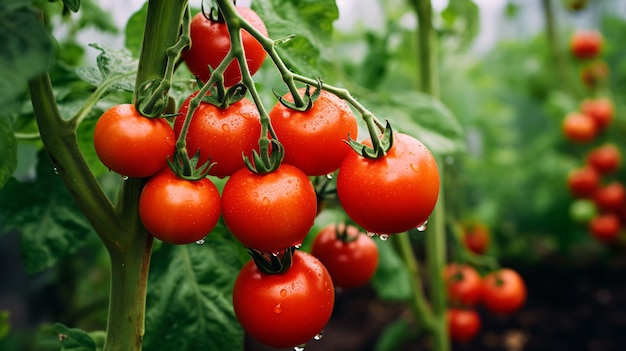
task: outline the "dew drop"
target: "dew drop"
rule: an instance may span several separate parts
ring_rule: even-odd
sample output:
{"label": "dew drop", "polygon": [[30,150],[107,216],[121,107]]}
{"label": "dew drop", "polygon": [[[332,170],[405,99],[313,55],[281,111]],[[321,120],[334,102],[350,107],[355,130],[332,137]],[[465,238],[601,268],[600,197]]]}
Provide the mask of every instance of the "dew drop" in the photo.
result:
{"label": "dew drop", "polygon": [[280,303],[278,304],[274,307],[274,311],[276,314],[280,314],[282,312],[282,308]]}
{"label": "dew drop", "polygon": [[268,205],[270,204],[270,199],[268,197],[264,197],[262,200],[262,204],[267,206]]}
{"label": "dew drop", "polygon": [[271,252],[272,256],[277,257],[280,255],[280,252],[272,252],[272,254]]}
{"label": "dew drop", "polygon": [[197,243],[195,244],[201,245],[205,243],[205,239],[203,238],[194,242]]}
{"label": "dew drop", "polygon": [[377,235],[377,233],[369,231],[368,230],[367,234],[369,237],[373,237]]}
{"label": "dew drop", "polygon": [[302,246],[302,244],[300,243],[296,244],[293,246],[297,249],[300,249]]}
{"label": "dew drop", "polygon": [[420,232],[424,232],[427,229],[428,225],[428,220],[426,220],[415,228]]}
{"label": "dew drop", "polygon": [[59,171],[57,167],[55,167],[54,166],[53,171],[57,176],[59,173]]}
{"label": "dew drop", "polygon": [[296,346],[292,349],[294,349],[294,351],[304,351],[305,349],[306,344],[305,346],[305,344],[301,344],[301,345]]}
{"label": "dew drop", "polygon": [[418,165],[414,164],[410,164],[411,169],[415,172],[418,173],[419,173],[420,170]]}
{"label": "dew drop", "polygon": [[334,175],[333,173],[329,173],[325,175],[326,178],[330,180],[332,180],[334,176]]}
{"label": "dew drop", "polygon": [[320,331],[319,333],[314,336],[314,340],[318,341],[322,339],[323,337],[323,331]]}
{"label": "dew drop", "polygon": [[222,126],[222,130],[225,132],[229,132],[230,130],[230,128],[228,124],[223,124]]}
{"label": "dew drop", "polygon": [[129,179],[129,177],[124,175],[121,176],[121,177],[123,181],[125,181]]}
{"label": "dew drop", "polygon": [[280,292],[281,297],[286,297],[287,293],[287,290],[285,289],[281,289]]}
{"label": "dew drop", "polygon": [[389,238],[389,234],[380,234],[379,236],[380,240],[385,241],[387,241]]}

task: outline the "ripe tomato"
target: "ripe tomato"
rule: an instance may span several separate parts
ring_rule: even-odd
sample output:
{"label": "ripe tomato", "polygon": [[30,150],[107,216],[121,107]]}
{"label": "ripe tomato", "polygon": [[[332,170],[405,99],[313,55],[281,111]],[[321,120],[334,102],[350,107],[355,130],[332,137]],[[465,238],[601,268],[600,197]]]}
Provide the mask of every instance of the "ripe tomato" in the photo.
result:
{"label": "ripe tomato", "polygon": [[[438,198],[440,182],[438,169],[435,159],[428,149],[418,140],[406,134],[395,133],[393,145],[384,157],[377,159],[367,159],[351,151],[341,164],[337,178],[337,192],[339,200],[347,214],[359,225],[369,232],[384,234],[400,233],[419,226],[428,219]],[[372,146],[369,138],[363,143]]]}
{"label": "ripe tomato", "polygon": [[483,278],[482,291],[482,303],[486,309],[495,314],[509,314],[514,312],[520,308],[526,301],[527,291],[526,286],[521,276],[515,270],[504,268],[490,273]]}
{"label": "ripe tomato", "polygon": [[[357,227],[351,225],[347,225],[343,224],[331,224],[325,227],[318,233],[313,242],[311,250],[311,254],[319,259],[328,270],[332,278],[335,287],[346,288],[352,288],[366,284],[374,274],[378,265],[379,257],[378,247],[372,238],[359,231]],[[341,232],[345,231],[349,241],[345,241],[338,237],[338,231]]]}
{"label": "ripe tomato", "polygon": [[168,157],[172,155],[175,149],[175,139],[173,130],[165,119],[157,118],[147,118],[139,114],[133,104],[121,104],[113,107],[103,113],[97,122],[94,131],[94,144],[95,150],[101,162],[111,170],[124,176],[139,178],[151,176],[166,166]]}
{"label": "ripe tomato", "polygon": [[595,88],[607,79],[609,75],[609,68],[605,62],[600,60],[594,60],[594,61],[582,67],[580,73],[580,77],[582,81],[587,87],[591,88]]}
{"label": "ripe tomato", "polygon": [[600,185],[600,175],[593,167],[585,166],[574,170],[568,174],[567,181],[568,188],[571,194],[576,198],[591,198],[599,187]]}
{"label": "ripe tomato", "polygon": [[186,244],[195,242],[202,239],[213,230],[220,216],[221,203],[219,193],[216,187],[210,180],[205,178],[195,181],[186,180],[177,176],[170,168],[166,167],[157,174],[151,177],[142,190],[139,201],[139,214],[144,227],[155,237],[162,241],[172,244]]}
{"label": "ripe tomato", "polygon": [[329,320],[334,306],[334,290],[332,281],[328,272],[321,262],[312,255],[299,251],[294,251],[292,266],[283,274],[269,274],[263,273],[258,269],[253,261],[248,262],[241,270],[235,282],[233,292],[233,305],[235,314],[243,328],[249,335],[266,345],[277,348],[289,348],[304,344],[320,333]]}
{"label": "ripe tomato", "polygon": [[613,144],[606,144],[601,146],[597,147],[589,152],[587,156],[587,163],[601,174],[606,174],[614,172],[619,168],[621,161],[621,153],[619,149]]}
{"label": "ripe tomato", "polygon": [[[199,150],[200,156],[198,165],[202,165],[209,160],[216,163],[210,170],[209,174],[222,178],[231,175],[236,171],[245,166],[242,155],[250,158],[253,150],[259,150],[258,142],[261,132],[261,127],[259,113],[254,103],[245,98],[224,109],[203,101],[194,112],[187,133],[186,140],[188,153],[191,157]],[[193,93],[182,105],[179,110],[179,114],[174,123],[174,131],[177,138],[180,134],[184,123],[185,117],[189,109],[189,100],[197,94]]]}
{"label": "ripe tomato", "polygon": [[479,315],[475,310],[467,309],[461,309],[451,308],[453,309],[448,309],[446,314],[449,334],[451,339],[458,342],[467,342],[473,339],[479,333],[482,323]]}
{"label": "ripe tomato", "polygon": [[591,59],[597,57],[602,49],[603,39],[601,33],[595,30],[577,30],[572,35],[570,39],[570,49],[574,57],[581,59]]}
{"label": "ripe tomato", "polygon": [[607,213],[603,214],[600,214],[590,220],[588,229],[592,236],[596,239],[601,242],[609,242],[617,238],[620,232],[621,227],[621,223],[618,216],[612,213]]}
{"label": "ripe tomato", "polygon": [[611,123],[614,118],[614,106],[612,102],[609,98],[603,97],[592,99],[590,98],[584,99],[581,104],[581,111],[585,114],[591,117],[593,121],[595,121],[597,128],[601,130],[606,127]]}
{"label": "ripe tomato", "polygon": [[[231,46],[230,37],[225,22],[218,22],[207,19],[202,13],[198,13],[192,19],[190,26],[191,48],[182,52],[182,58],[191,72],[205,83],[210,77],[209,65],[215,70],[225,57]],[[261,44],[251,35],[242,29],[241,38],[249,71],[252,75],[260,68],[266,56],[265,52]],[[261,18],[250,8],[237,6],[238,13],[265,37],[269,34]],[[235,59],[227,68],[224,73],[224,84],[227,88],[241,82],[241,71],[238,63]]]}
{"label": "ripe tomato", "polygon": [[[278,101],[269,113],[275,133],[285,149],[284,162],[294,165],[302,170],[308,175],[314,176],[332,173],[338,168],[345,157],[351,150],[350,146],[344,142],[350,135],[354,140],[357,136],[357,121],[349,106],[345,101],[326,91],[322,91],[312,108],[304,112],[290,109]],[[288,93],[283,97],[289,101],[293,102],[292,94]],[[305,89],[300,89],[301,94]]]}
{"label": "ripe tomato", "polygon": [[576,112],[572,112],[565,117],[562,124],[562,130],[566,138],[571,141],[577,143],[587,143],[595,139],[598,132],[598,128],[593,118],[586,114]]}
{"label": "ripe tomato", "polygon": [[490,234],[489,230],[485,225],[477,221],[473,221],[463,224],[463,239],[464,243],[469,250],[477,254],[484,254],[487,250],[489,246],[490,240]]}
{"label": "ripe tomato", "polygon": [[445,266],[443,274],[446,283],[448,296],[451,303],[455,305],[468,306],[473,306],[479,301],[481,292],[481,285],[482,279],[478,272],[471,266],[464,264],[451,263]]}
{"label": "ripe tomato", "polygon": [[626,202],[626,190],[622,184],[616,181],[614,181],[598,189],[595,193],[593,199],[598,209],[606,211],[615,211],[622,207]]}
{"label": "ripe tomato", "polygon": [[306,175],[300,169],[288,164],[282,164],[277,170],[271,173],[261,175],[253,173],[247,168],[243,168],[236,172],[227,180],[222,193],[222,214],[225,224],[233,235],[246,247],[265,252],[277,252],[300,243],[313,225],[317,210],[317,201],[314,187]]}

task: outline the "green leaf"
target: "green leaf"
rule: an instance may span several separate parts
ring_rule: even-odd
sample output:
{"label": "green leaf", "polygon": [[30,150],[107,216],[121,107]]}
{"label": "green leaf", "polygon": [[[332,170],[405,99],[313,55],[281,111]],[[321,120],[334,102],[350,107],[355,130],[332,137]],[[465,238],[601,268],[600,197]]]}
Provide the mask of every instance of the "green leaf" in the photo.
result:
{"label": "green leaf", "polygon": [[296,35],[293,39],[277,48],[282,59],[293,72],[312,77],[318,77],[322,75],[321,54],[325,45],[330,41],[333,29],[333,23],[338,17],[338,9],[334,0],[295,0],[286,2],[282,0],[272,0],[268,1],[254,1],[251,6],[263,20],[268,30],[269,36],[273,39],[283,38],[292,35]]}
{"label": "green leaf", "polygon": [[427,94],[414,91],[406,91],[402,92],[396,92],[392,95],[385,96],[379,95],[376,101],[368,101],[372,109],[379,118],[388,120],[396,130],[414,136],[428,147],[434,154],[446,155],[465,152],[466,148],[463,130],[455,115],[439,100]]}
{"label": "green leaf", "polygon": [[[378,246],[380,259],[379,260],[379,265],[375,274],[370,281],[372,286],[376,291],[379,298],[383,300],[398,301],[406,301],[412,296],[413,291],[410,274],[400,257],[397,254],[392,244],[388,241],[375,240]],[[408,235],[406,234],[398,234],[401,235]]]}
{"label": "green leaf", "polygon": [[79,11],[80,7],[81,1],[79,0],[63,0],[63,3],[66,8],[75,13]]}
{"label": "green leaf", "polygon": [[471,0],[450,0],[447,7],[442,11],[441,16],[446,27],[453,31],[456,35],[462,39],[462,44],[467,47],[479,33],[480,29],[480,15],[478,6]]}
{"label": "green leaf", "polygon": [[387,326],[377,340],[375,348],[376,351],[390,351],[401,350],[405,343],[409,340],[415,339],[417,333],[414,326],[409,323],[404,319],[400,319]]}
{"label": "green leaf", "polygon": [[54,168],[46,153],[42,151],[38,154],[37,175],[35,181],[20,183],[14,178],[10,179],[0,193],[0,227],[4,232],[19,230],[21,234],[21,248],[27,272],[35,273],[52,266],[61,258],[77,251],[93,231],[90,225],[66,189],[59,176],[54,173]]}
{"label": "green leaf", "polygon": [[239,254],[240,245],[221,224],[206,238],[205,244],[199,245],[179,245],[175,246],[164,244],[153,253],[148,288],[146,320],[146,334],[144,340],[144,349],[153,351],[218,350],[243,350],[243,332],[234,314],[232,303],[232,292],[234,281],[242,265]]}
{"label": "green leaf", "polygon": [[74,328],[70,328],[58,322],[55,326],[55,332],[58,334],[59,340],[62,346],[61,351],[97,351],[96,346],[94,341],[88,333],[80,329]]}
{"label": "green leaf", "polygon": [[11,124],[8,118],[0,118],[0,155],[3,155],[0,159],[0,189],[2,189],[7,181],[15,171],[17,167],[17,143],[12,128]]}
{"label": "green leaf", "polygon": [[145,24],[148,8],[148,2],[145,2],[141,9],[140,9],[131,16],[127,22],[125,30],[125,45],[127,49],[131,52],[134,57],[139,57],[141,49],[143,42],[143,35]]}
{"label": "green leaf", "polygon": [[38,12],[29,6],[27,1],[10,0],[0,4],[0,52],[0,98],[0,104],[4,104],[19,95],[26,86],[27,80],[48,70],[52,65],[54,58],[54,45],[51,37],[42,23],[38,18]]}
{"label": "green leaf", "polygon": [[133,91],[135,82],[135,73],[139,62],[132,56],[129,50],[123,49],[117,49],[107,48],[94,43],[89,45],[102,52],[97,56],[97,68],[91,67],[81,67],[77,69],[76,73],[85,81],[95,86],[99,86],[102,84],[110,84],[107,90],[116,90]]}

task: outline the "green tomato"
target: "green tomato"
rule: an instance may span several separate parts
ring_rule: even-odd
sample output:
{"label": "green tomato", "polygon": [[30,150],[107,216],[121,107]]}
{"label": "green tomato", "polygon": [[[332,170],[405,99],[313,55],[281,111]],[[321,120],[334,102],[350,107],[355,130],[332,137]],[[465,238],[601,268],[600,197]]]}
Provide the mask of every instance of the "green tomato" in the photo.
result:
{"label": "green tomato", "polygon": [[573,202],[570,206],[570,215],[573,221],[580,223],[587,223],[597,214],[597,210],[595,205],[593,201],[584,199],[580,199]]}

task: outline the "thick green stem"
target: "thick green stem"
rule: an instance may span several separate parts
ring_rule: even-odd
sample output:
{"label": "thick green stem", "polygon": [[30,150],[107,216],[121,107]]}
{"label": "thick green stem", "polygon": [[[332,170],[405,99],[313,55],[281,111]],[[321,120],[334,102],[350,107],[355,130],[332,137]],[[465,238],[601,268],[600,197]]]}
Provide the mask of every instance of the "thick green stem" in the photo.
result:
{"label": "thick green stem", "polygon": [[433,8],[430,0],[410,0],[411,5],[413,6],[417,14],[418,20],[418,41],[420,64],[420,80],[421,90],[434,96],[439,96],[439,87],[437,50],[435,33],[432,22],[433,14]]}
{"label": "thick green stem", "polygon": [[545,19],[545,28],[550,52],[553,63],[556,70],[556,79],[560,86],[560,88],[570,93],[573,93],[575,84],[571,82],[569,71],[569,63],[561,46],[558,33],[558,28],[552,2],[552,0],[542,0],[543,11]]}

